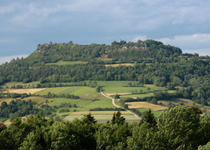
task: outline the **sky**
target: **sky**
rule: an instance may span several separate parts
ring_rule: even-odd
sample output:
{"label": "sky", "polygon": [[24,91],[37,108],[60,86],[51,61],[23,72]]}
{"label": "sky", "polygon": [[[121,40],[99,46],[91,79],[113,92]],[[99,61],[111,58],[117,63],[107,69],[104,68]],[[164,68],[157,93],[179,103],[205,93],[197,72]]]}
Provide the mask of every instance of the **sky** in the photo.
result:
{"label": "sky", "polygon": [[49,43],[50,41],[54,43],[60,43],[72,41],[78,44],[89,44],[93,43],[102,44],[111,44],[112,41],[126,40],[127,41],[136,42],[139,38],[140,40],[153,39],[174,46],[180,47],[184,53],[197,53],[200,55],[210,55],[210,0],[178,0],[174,1],[164,0],[58,0],[38,0],[34,1],[26,0],[0,0],[0,64],[17,57],[26,57],[34,51],[36,50],[36,45],[40,43]]}

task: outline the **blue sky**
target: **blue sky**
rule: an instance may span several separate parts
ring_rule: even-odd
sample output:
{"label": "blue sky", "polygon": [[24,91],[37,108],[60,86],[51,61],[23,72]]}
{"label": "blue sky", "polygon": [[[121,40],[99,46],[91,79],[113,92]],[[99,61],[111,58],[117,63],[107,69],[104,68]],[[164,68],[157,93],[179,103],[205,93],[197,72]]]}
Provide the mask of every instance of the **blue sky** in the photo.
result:
{"label": "blue sky", "polygon": [[102,43],[109,44],[115,40],[137,41],[139,39],[143,40],[148,39],[155,39],[164,43],[180,47],[184,52],[191,53],[198,53],[201,55],[210,55],[210,0],[178,0],[174,1],[164,0],[58,0],[38,0],[34,1],[26,0],[8,0],[10,1],[0,0],[0,63],[7,61],[14,57],[24,57],[36,50],[36,45],[39,43],[48,43],[51,41],[54,43],[67,42],[72,41],[79,44],[89,44],[93,43],[104,44]]}

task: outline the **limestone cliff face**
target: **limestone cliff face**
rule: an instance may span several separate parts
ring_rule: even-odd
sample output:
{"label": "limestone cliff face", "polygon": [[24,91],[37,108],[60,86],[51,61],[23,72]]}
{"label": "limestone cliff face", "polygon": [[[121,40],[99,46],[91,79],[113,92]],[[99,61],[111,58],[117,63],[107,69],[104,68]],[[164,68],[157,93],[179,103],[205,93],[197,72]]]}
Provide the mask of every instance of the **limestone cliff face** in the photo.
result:
{"label": "limestone cliff face", "polygon": [[41,44],[37,44],[37,48],[36,52],[45,52],[46,50],[46,48],[48,48],[50,44],[48,43],[45,43]]}

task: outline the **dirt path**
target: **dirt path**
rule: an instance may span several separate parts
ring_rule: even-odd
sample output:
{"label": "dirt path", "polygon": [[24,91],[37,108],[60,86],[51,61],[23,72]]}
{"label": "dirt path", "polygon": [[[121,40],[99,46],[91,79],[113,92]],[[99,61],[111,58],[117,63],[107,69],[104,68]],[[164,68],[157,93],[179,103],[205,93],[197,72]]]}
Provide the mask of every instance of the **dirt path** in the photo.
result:
{"label": "dirt path", "polygon": [[115,101],[114,98],[108,96],[104,94],[101,90],[100,88],[100,93],[105,97],[110,98],[108,99],[112,99],[112,103],[115,107],[124,109],[128,112],[134,115],[136,118],[141,119],[141,118],[134,113],[126,109],[121,107],[116,104],[115,105]]}

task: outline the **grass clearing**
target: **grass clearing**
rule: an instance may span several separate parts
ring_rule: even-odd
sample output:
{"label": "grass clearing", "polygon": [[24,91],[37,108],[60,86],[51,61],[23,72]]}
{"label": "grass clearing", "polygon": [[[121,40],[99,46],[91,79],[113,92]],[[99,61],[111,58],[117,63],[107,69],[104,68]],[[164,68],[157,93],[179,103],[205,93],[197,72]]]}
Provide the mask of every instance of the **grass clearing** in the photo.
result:
{"label": "grass clearing", "polygon": [[88,62],[78,61],[61,61],[63,60],[59,61],[55,63],[48,63],[45,65],[70,65],[81,64],[85,64]]}
{"label": "grass clearing", "polygon": [[3,87],[9,87],[10,88],[15,85],[22,85],[23,87],[26,86],[26,87],[30,85],[36,85],[40,83],[39,81],[35,81],[35,82],[26,83],[20,82],[8,82],[3,85]]}
{"label": "grass clearing", "polygon": [[10,119],[6,119],[8,120],[4,121],[4,125],[8,127],[8,126],[12,124],[11,123]]}
{"label": "grass clearing", "polygon": [[134,64],[130,63],[122,63],[120,64],[107,64],[104,66],[108,67],[112,67],[125,66],[134,66]]}

